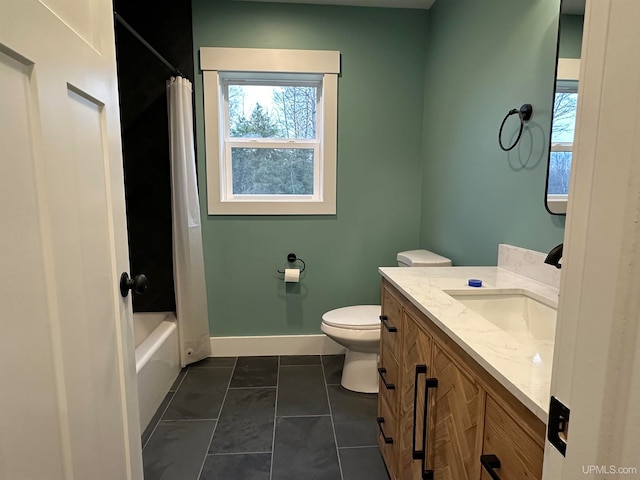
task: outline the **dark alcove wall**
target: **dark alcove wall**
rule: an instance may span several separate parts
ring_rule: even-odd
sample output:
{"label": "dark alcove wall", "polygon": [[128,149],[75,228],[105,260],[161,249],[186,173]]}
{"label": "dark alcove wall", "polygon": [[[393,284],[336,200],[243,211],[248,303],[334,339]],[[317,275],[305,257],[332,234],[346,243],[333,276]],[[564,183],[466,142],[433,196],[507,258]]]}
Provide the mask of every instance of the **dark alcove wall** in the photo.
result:
{"label": "dark alcove wall", "polygon": [[[115,27],[120,103],[131,274],[145,273],[150,281],[145,295],[133,297],[134,312],[175,311],[173,276],[171,219],[171,198],[166,83],[172,73],[128,31],[116,22]],[[190,1],[140,1],[114,0],[114,10],[165,58],[193,82],[192,31],[191,6]]]}

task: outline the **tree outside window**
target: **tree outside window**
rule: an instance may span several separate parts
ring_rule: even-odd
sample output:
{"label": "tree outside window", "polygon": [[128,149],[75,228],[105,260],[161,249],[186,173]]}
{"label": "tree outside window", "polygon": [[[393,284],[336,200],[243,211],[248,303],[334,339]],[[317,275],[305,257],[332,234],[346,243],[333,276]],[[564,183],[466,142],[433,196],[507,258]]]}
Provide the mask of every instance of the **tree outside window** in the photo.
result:
{"label": "tree outside window", "polygon": [[572,157],[573,142],[575,131],[577,100],[577,81],[563,84],[559,84],[555,95],[552,125],[552,144],[550,158],[548,184],[548,194],[557,195],[564,195],[568,194]]}

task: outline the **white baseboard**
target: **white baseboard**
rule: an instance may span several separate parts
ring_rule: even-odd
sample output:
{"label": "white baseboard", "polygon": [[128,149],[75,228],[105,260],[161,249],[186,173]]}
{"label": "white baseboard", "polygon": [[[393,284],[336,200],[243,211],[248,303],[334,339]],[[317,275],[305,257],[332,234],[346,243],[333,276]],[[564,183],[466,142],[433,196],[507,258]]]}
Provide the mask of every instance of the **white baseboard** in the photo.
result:
{"label": "white baseboard", "polygon": [[345,348],[332,340],[324,334],[316,335],[295,335],[273,336],[210,337],[212,357],[245,356],[290,355],[320,355],[341,354],[345,352]]}

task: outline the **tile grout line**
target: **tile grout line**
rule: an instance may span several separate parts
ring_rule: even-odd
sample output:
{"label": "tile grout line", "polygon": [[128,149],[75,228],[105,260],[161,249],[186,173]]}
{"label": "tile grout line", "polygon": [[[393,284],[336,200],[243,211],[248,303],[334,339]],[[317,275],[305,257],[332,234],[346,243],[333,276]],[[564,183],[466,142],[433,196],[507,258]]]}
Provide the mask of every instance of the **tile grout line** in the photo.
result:
{"label": "tile grout line", "polygon": [[298,367],[303,367],[320,366],[320,364],[293,364],[291,365],[280,365],[281,368]]}
{"label": "tile grout line", "polygon": [[[229,368],[234,368],[236,365],[238,357],[207,357],[207,359],[211,359],[215,358],[222,359],[228,359],[233,358],[234,360],[232,364],[210,365],[198,365],[200,361],[189,364],[192,369],[206,369]],[[206,359],[201,360],[206,362]]]}
{"label": "tile grout line", "polygon": [[278,396],[279,390],[280,368],[281,364],[280,360],[280,356],[278,356],[277,372],[276,379],[276,392],[274,406],[274,415],[273,430],[272,439],[271,458],[270,467],[269,480],[272,480],[273,472],[274,459],[275,447],[275,440],[276,430],[277,414]]}
{"label": "tile grout line", "polygon": [[222,456],[241,455],[245,455],[266,454],[270,454],[272,453],[268,451],[265,451],[261,452],[228,452],[212,453],[208,453],[207,456]]}
{"label": "tile grout line", "polygon": [[271,385],[269,386],[261,386],[255,387],[251,386],[241,387],[229,387],[229,390],[243,390],[270,389],[276,389],[278,385]]}
{"label": "tile grout line", "polygon": [[164,415],[168,409],[172,402],[175,396],[185,379],[191,368],[187,366],[187,370],[173,392],[167,392],[172,393],[170,398],[165,408],[160,415],[156,424],[146,441],[142,447],[143,452],[149,443],[152,437],[156,431],[158,427],[162,421]]}
{"label": "tile grout line", "polygon": [[200,468],[198,474],[196,478],[199,480],[202,474],[212,440],[219,423],[220,416],[223,408],[226,401],[227,395],[234,375],[238,360],[238,357],[237,357],[231,373],[225,393],[223,400],[221,404],[217,419],[210,438],[206,448],[205,454]]}
{"label": "tile grout line", "polygon": [[325,392],[327,397],[327,401],[329,409],[329,414],[333,433],[336,449],[336,453],[340,474],[341,480],[345,480],[344,479],[338,445],[333,416],[333,412],[330,399],[329,394],[326,378],[326,374],[324,364],[321,356],[321,366],[325,388]]}
{"label": "tile grout line", "polygon": [[330,414],[318,414],[316,415],[285,415],[277,416],[277,418],[312,418],[325,417],[329,417],[332,415]]}
{"label": "tile grout line", "polygon": [[175,391],[174,389],[174,394],[177,392],[182,385],[187,375],[192,369],[192,367],[188,366],[186,366],[187,370],[180,381],[176,387]]}
{"label": "tile grout line", "polygon": [[162,420],[158,423],[166,423],[185,422],[189,422],[210,421],[217,421],[217,418],[183,418],[179,419],[176,419]]}

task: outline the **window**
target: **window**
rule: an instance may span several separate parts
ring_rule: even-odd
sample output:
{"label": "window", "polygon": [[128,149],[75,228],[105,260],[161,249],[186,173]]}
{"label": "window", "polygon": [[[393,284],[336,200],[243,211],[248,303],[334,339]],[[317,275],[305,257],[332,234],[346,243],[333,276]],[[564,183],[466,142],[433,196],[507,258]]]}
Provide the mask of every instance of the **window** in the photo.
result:
{"label": "window", "polygon": [[552,125],[552,139],[549,174],[548,194],[557,195],[568,195],[569,181],[571,166],[574,135],[575,133],[578,81],[564,81],[558,80],[556,87]]}
{"label": "window", "polygon": [[547,183],[547,206],[550,212],[561,214],[566,212],[568,196],[571,167],[573,156],[573,145],[575,132],[578,97],[578,83],[580,67],[580,59],[558,58],[557,74],[552,121],[551,146]]}
{"label": "window", "polygon": [[208,214],[332,214],[336,213],[337,75],[339,68],[339,52],[260,49],[202,48],[201,53],[204,87]]}
{"label": "window", "polygon": [[224,187],[225,197],[241,200],[267,199],[272,200],[317,199],[319,194],[319,172],[321,153],[321,138],[322,110],[318,108],[322,90],[322,79],[302,78],[290,74],[288,82],[268,77],[236,80],[233,76],[221,75],[224,104],[222,136],[224,162],[222,169],[227,183]]}

